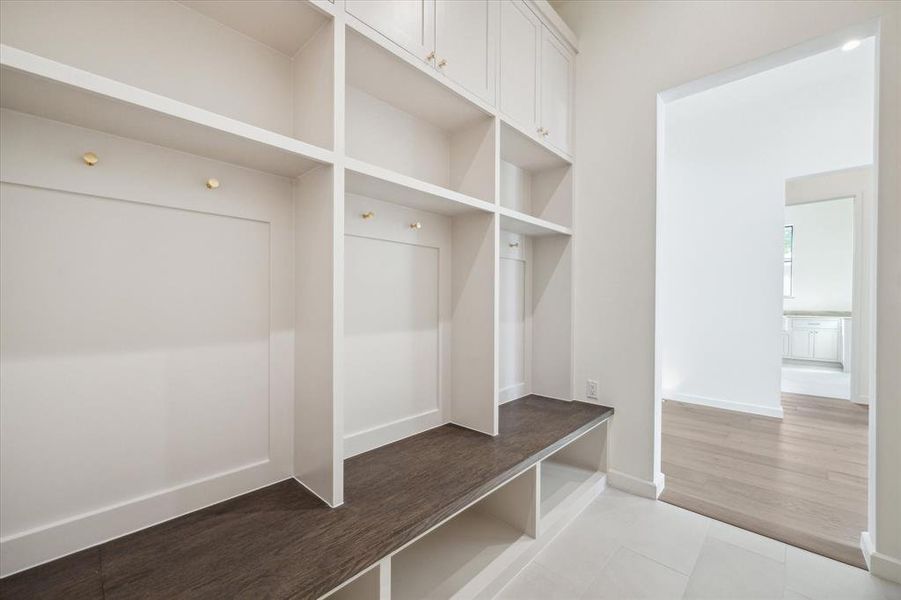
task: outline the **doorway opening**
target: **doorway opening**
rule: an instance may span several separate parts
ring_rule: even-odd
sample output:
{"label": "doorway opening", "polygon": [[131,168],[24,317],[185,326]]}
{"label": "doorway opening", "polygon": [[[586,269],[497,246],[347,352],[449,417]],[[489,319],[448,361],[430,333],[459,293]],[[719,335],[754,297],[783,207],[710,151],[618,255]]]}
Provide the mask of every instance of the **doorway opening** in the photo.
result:
{"label": "doorway opening", "polygon": [[657,283],[656,327],[660,460],[666,484],[661,499],[749,530],[865,569],[859,537],[867,528],[869,390],[873,379],[872,342],[875,204],[874,185],[876,38],[860,36],[855,45],[838,35],[811,45],[661,94],[658,132]]}

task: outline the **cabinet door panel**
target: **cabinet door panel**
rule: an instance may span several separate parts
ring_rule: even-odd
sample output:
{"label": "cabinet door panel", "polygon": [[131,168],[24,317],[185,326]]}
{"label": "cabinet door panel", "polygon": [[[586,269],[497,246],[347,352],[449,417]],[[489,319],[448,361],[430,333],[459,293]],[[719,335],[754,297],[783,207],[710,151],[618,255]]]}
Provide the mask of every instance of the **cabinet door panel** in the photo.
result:
{"label": "cabinet door panel", "polygon": [[800,329],[796,329],[791,332],[791,355],[796,358],[811,358],[813,353],[812,350],[812,334],[810,330]]}
{"label": "cabinet door panel", "polygon": [[541,31],[541,24],[532,12],[519,0],[505,0],[501,5],[499,36],[500,58],[499,108],[504,115],[524,128],[531,133],[535,133],[538,125],[538,50]]}
{"label": "cabinet door panel", "polygon": [[540,109],[541,113],[540,124],[547,131],[546,140],[554,146],[566,152],[570,152],[570,105],[571,101],[572,61],[570,54],[548,30],[543,29],[541,51],[541,88]]}
{"label": "cabinet door panel", "polygon": [[374,29],[392,41],[424,61],[434,47],[434,0],[347,0],[345,6],[347,12]]}
{"label": "cabinet door panel", "polygon": [[[456,0],[436,0],[435,9],[435,37],[436,63],[441,71],[451,79],[473,93],[490,102],[494,99],[495,64],[495,27],[498,4],[484,0],[470,0],[463,2]],[[445,61],[444,66],[439,66]]]}
{"label": "cabinet door panel", "polygon": [[813,358],[821,360],[835,361],[839,359],[838,336],[837,330],[823,329],[818,329],[815,334],[814,339]]}

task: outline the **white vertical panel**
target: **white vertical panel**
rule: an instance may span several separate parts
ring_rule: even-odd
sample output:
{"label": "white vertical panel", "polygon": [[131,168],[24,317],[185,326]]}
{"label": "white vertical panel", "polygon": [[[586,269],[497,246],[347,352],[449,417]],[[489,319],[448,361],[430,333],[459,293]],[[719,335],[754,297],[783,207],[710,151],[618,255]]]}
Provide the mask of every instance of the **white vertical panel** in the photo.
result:
{"label": "white vertical panel", "polygon": [[[345,457],[354,455],[444,423],[448,420],[451,389],[451,218],[347,193],[345,233],[346,258],[344,279],[346,291],[344,320],[346,408],[344,421]],[[410,223],[419,223],[421,228],[411,228]]]}
{"label": "white vertical panel", "polygon": [[499,347],[499,387],[502,399],[506,390],[525,384],[525,288],[526,262],[516,259],[500,258],[500,270]]}
{"label": "white vertical panel", "polygon": [[340,412],[342,408],[341,350],[343,321],[340,317],[342,296],[343,240],[339,230],[343,225],[343,204],[333,202],[335,186],[343,183],[343,172],[340,179],[335,174],[335,167],[320,167],[300,178],[295,185],[295,380],[295,413],[294,472],[297,479],[332,506],[343,503],[343,459]]}
{"label": "white vertical panel", "polygon": [[572,269],[571,238],[564,236],[547,236],[533,238],[532,336],[532,393],[565,400],[572,400],[572,345],[573,341],[572,300]]}
{"label": "white vertical panel", "polygon": [[0,218],[0,321],[2,426],[3,534],[9,534],[223,471],[268,459],[269,249],[268,223],[3,184]]}
{"label": "white vertical panel", "polygon": [[350,435],[439,408],[438,386],[439,364],[438,249],[408,243],[348,236],[345,240],[346,267],[345,272],[345,367],[348,374],[345,392],[345,435]]}
{"label": "white vertical panel", "polygon": [[[291,472],[291,226],[290,180],[4,110],[0,140],[0,425],[0,565],[3,575],[284,478]],[[100,164],[87,168],[79,157],[88,147],[100,156]],[[211,192],[203,183],[211,175],[221,180],[221,188]]]}
{"label": "white vertical panel", "polygon": [[453,306],[453,384],[452,419],[457,424],[495,436],[498,430],[497,408],[498,292],[497,294],[499,226],[497,215],[467,214],[455,216],[453,222],[452,302]]}

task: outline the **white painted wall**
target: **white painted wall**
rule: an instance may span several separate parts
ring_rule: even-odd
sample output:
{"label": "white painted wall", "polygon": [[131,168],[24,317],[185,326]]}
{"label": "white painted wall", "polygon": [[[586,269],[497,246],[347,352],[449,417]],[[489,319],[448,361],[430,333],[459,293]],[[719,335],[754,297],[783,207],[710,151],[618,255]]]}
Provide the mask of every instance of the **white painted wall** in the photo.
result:
{"label": "white painted wall", "polygon": [[[872,37],[851,53],[835,49],[665,104],[663,173],[658,227],[660,327],[663,393],[668,398],[773,416],[781,416],[781,358],[779,342],[782,308],[782,245],[785,179],[796,176],[870,163],[873,151],[874,43]],[[850,277],[845,283],[850,297]]]}
{"label": "white painted wall", "polygon": [[801,310],[852,311],[853,226],[854,200],[850,198],[796,205],[785,207],[785,225],[793,226],[792,297],[783,299],[784,310]]}
{"label": "white painted wall", "polygon": [[[561,10],[580,38],[580,52],[577,58],[575,152],[579,162],[576,176],[575,313],[575,393],[584,400],[585,378],[599,380],[600,402],[616,407],[609,464],[610,484],[652,495],[661,487],[659,444],[659,379],[655,379],[655,341],[657,93],[880,17],[880,98],[878,166],[879,205],[878,330],[901,331],[901,192],[897,165],[901,160],[901,101],[899,97],[901,4],[893,2],[638,2],[636,3],[566,2]],[[884,573],[901,560],[901,473],[897,462],[901,447],[897,430],[901,417],[901,338],[882,335],[878,341],[877,401],[871,427],[880,430],[870,465],[879,478],[871,488],[870,532]]]}

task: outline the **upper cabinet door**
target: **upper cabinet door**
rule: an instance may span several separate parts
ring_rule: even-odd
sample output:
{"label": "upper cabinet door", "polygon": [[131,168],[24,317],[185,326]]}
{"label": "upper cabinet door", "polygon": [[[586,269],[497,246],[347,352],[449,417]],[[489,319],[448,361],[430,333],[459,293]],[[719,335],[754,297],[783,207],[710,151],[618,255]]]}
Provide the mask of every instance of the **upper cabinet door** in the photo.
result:
{"label": "upper cabinet door", "polygon": [[487,0],[435,0],[435,45],[436,55],[435,64],[442,73],[466,89],[489,102],[494,101],[496,42],[495,37],[498,3]]}
{"label": "upper cabinet door", "polygon": [[538,52],[542,27],[536,16],[519,0],[504,0],[500,6],[499,49],[500,58],[499,97],[499,109],[507,117],[533,134],[537,134],[538,124],[538,101],[539,97]]}
{"label": "upper cabinet door", "polygon": [[346,0],[344,10],[422,60],[427,62],[434,48],[434,0]]}
{"label": "upper cabinet door", "polygon": [[572,56],[556,38],[547,29],[543,29],[541,48],[541,93],[540,104],[541,116],[540,121],[546,140],[552,145],[569,154],[571,145],[571,104],[572,82]]}

